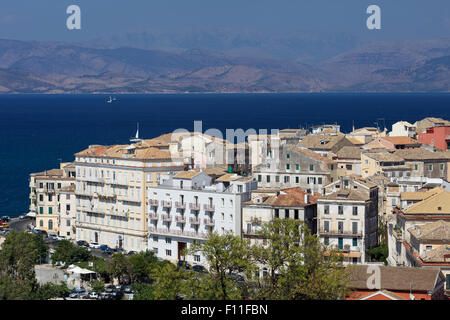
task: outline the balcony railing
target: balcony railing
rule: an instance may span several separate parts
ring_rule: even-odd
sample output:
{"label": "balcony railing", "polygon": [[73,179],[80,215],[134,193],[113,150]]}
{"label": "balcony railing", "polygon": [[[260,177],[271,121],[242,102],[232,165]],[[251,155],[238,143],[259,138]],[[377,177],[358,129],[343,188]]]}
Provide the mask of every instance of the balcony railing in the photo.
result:
{"label": "balcony railing", "polygon": [[362,237],[362,232],[358,230],[359,231],[357,231],[337,230],[336,229],[330,230],[331,229],[325,230],[324,228],[320,228],[319,233],[319,234],[324,235],[329,235],[338,236],[340,235],[358,237]]}
{"label": "balcony railing", "polygon": [[150,206],[156,206],[154,207],[158,206],[159,202],[158,200],[154,199],[149,199],[149,201],[148,201]]}
{"label": "balcony railing", "polygon": [[209,205],[205,204],[204,206],[204,210],[207,211],[215,211],[215,206],[213,205]]}
{"label": "balcony railing", "polygon": [[172,207],[172,202],[170,201],[161,201],[162,208],[163,207]]}
{"label": "balcony railing", "polygon": [[164,222],[171,222],[172,220],[172,216],[167,214],[163,214],[162,213],[161,218]]}
{"label": "balcony railing", "polygon": [[194,232],[181,230],[177,230],[160,228],[149,227],[149,233],[152,234],[170,235],[177,236],[185,237],[195,239],[206,239],[208,235],[207,233],[199,232]]}
{"label": "balcony railing", "polygon": [[200,219],[198,218],[191,217],[189,220],[190,223],[194,225],[199,225],[200,223]]}
{"label": "balcony railing", "polygon": [[184,216],[179,215],[175,217],[176,222],[181,223],[186,223],[186,217]]}
{"label": "balcony railing", "polygon": [[149,219],[152,220],[158,220],[159,218],[158,214],[153,213],[149,213]]}
{"label": "balcony railing", "polygon": [[215,224],[215,220],[210,218],[205,218],[204,220],[204,224],[207,226],[214,226]]}
{"label": "balcony railing", "polygon": [[182,202],[175,202],[175,207],[179,209],[185,209],[186,207],[186,203]]}
{"label": "balcony railing", "polygon": [[251,217],[250,221],[255,224],[261,224],[262,220],[261,218],[257,217]]}
{"label": "balcony railing", "polygon": [[189,207],[192,211],[193,210],[199,211],[200,209],[200,205],[195,203],[190,203]]}

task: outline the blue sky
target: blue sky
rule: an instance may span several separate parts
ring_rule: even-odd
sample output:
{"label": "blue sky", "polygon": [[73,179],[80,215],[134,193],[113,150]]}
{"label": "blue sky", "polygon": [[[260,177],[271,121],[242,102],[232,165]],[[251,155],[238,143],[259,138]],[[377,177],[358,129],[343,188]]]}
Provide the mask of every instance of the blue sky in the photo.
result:
{"label": "blue sky", "polygon": [[[278,33],[295,32],[343,32],[373,40],[418,39],[445,37],[450,36],[450,0],[267,0],[87,0],[2,0],[0,4],[0,38],[31,40],[53,40],[76,41],[93,38],[103,34],[110,34],[144,26],[161,30],[170,30],[175,31],[190,27],[204,28],[223,27],[241,30],[273,31]],[[382,10],[382,31],[370,31],[365,28],[366,8],[371,4],[378,4]],[[82,10],[82,31],[68,31],[65,26],[66,8],[72,4],[78,4]]]}

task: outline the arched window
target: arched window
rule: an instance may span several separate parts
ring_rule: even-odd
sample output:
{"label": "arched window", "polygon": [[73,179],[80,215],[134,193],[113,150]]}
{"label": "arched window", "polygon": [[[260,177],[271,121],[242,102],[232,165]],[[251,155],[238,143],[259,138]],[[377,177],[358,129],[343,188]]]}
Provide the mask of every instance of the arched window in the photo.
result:
{"label": "arched window", "polygon": [[48,229],[51,230],[53,229],[53,221],[51,218],[48,222]]}

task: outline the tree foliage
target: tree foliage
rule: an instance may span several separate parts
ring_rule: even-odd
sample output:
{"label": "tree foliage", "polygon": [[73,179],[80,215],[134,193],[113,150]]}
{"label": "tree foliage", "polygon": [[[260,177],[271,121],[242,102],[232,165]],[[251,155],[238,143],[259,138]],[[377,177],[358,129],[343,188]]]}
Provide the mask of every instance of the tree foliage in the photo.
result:
{"label": "tree foliage", "polygon": [[72,264],[88,261],[90,259],[91,255],[87,248],[74,245],[71,241],[67,240],[60,240],[55,247],[55,251],[52,256],[52,263],[61,262],[67,267]]}

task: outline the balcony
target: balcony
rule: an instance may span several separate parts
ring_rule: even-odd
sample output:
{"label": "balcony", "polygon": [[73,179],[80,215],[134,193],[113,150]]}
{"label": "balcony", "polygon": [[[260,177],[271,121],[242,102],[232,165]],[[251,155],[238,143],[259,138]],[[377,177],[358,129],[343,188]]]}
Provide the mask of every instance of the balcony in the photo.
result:
{"label": "balcony", "polygon": [[152,220],[158,220],[159,218],[158,214],[153,213],[149,213],[149,219]]}
{"label": "balcony", "polygon": [[56,192],[54,188],[46,188],[45,186],[44,191],[44,193],[55,193]]}
{"label": "balcony", "polygon": [[205,239],[209,236],[208,235],[207,233],[199,232],[195,232],[180,230],[167,229],[159,228],[149,227],[149,233],[152,234],[168,235],[184,237],[194,239]]}
{"label": "balcony", "polygon": [[205,204],[204,206],[204,210],[207,211],[215,211],[215,206],[213,205],[209,205]]}
{"label": "balcony", "polygon": [[184,216],[179,215],[175,217],[176,222],[181,223],[186,223],[186,217]]}
{"label": "balcony", "polygon": [[172,202],[170,201],[161,201],[161,203],[162,207],[171,208],[172,206]]}
{"label": "balcony", "polygon": [[189,220],[190,223],[194,225],[198,225],[200,224],[200,220],[199,218],[195,218],[191,217]]}
{"label": "balcony", "polygon": [[159,203],[159,201],[155,199],[149,199],[149,200],[148,202],[150,206],[152,206],[157,207]]}
{"label": "balcony", "polygon": [[361,231],[357,231],[337,230],[325,230],[324,228],[320,228],[319,233],[320,235],[337,236],[341,236],[339,235],[345,236],[358,237],[362,237],[363,235]]}
{"label": "balcony", "polygon": [[161,218],[164,222],[171,222],[172,220],[172,216],[167,214],[163,214],[162,213]]}
{"label": "balcony", "polygon": [[192,210],[199,211],[200,209],[200,205],[195,203],[190,203],[189,208]]}
{"label": "balcony", "polygon": [[186,207],[186,203],[182,202],[175,202],[175,207],[178,209],[185,209]]}
{"label": "balcony", "polygon": [[205,218],[204,220],[204,224],[207,226],[214,226],[215,224],[215,220],[210,218]]}

